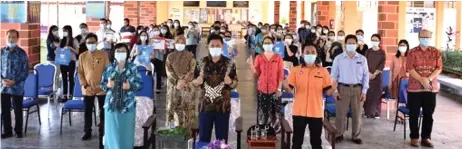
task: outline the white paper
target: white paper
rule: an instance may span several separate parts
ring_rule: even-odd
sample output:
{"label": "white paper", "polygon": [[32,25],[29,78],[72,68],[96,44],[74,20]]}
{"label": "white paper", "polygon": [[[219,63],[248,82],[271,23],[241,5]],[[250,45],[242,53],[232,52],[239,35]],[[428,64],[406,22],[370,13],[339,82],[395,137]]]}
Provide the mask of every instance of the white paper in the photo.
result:
{"label": "white paper", "polygon": [[153,48],[154,49],[160,50],[158,49],[163,50],[165,49],[165,40],[154,40],[152,44]]}

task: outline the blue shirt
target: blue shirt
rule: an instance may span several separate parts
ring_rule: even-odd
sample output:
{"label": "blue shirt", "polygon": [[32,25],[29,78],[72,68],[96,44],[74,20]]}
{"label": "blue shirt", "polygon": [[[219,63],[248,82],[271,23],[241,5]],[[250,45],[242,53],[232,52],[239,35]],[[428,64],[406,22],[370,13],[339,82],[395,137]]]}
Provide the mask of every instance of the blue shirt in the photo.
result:
{"label": "blue shirt", "polygon": [[0,68],[0,74],[1,72],[0,78],[1,80],[6,79],[7,79],[11,80],[15,82],[14,86],[10,87],[3,87],[3,85],[0,85],[0,89],[1,93],[22,96],[24,95],[24,82],[26,79],[28,75],[28,60],[26,52],[18,46],[14,46],[14,50],[10,51],[10,48],[6,47],[1,49]]}
{"label": "blue shirt", "polygon": [[369,87],[369,73],[367,61],[365,57],[364,56],[357,53],[351,58],[348,56],[346,52],[343,52],[343,53],[335,57],[331,70],[331,77],[333,81],[337,81],[338,83],[349,84],[362,84],[362,93],[366,93]]}

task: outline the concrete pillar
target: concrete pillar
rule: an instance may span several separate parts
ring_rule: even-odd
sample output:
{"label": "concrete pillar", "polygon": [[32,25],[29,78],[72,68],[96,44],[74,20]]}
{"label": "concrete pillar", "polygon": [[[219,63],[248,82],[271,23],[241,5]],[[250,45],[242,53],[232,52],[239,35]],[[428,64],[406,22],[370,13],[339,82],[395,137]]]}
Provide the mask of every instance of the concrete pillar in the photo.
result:
{"label": "concrete pillar", "polygon": [[296,31],[297,23],[297,1],[290,1],[290,5],[289,20],[289,26],[290,30],[295,31]]}
{"label": "concrete pillar", "polygon": [[320,24],[323,26],[329,26],[330,20],[335,20],[336,14],[336,8],[335,1],[318,1],[317,4],[317,19],[318,21],[316,25],[319,24]]}
{"label": "concrete pillar", "polygon": [[398,11],[399,13],[399,23],[400,21],[398,28],[401,32],[398,33],[398,39],[405,39],[406,37],[406,31],[405,33],[406,27],[405,29],[406,25],[406,10],[407,6],[406,1],[399,1]]}
{"label": "concrete pillar", "polygon": [[40,63],[40,14],[41,2],[26,2],[28,7],[27,12],[27,23],[1,23],[0,28],[0,47],[6,47],[6,32],[11,29],[15,29],[19,31],[19,40],[17,44],[20,47],[25,51],[28,57],[30,70],[36,64]]}
{"label": "concrete pillar", "polygon": [[[363,16],[359,16],[357,10],[357,1],[343,1],[344,13],[343,11],[344,16],[343,23],[343,30],[344,30],[346,34],[355,34],[355,31],[361,27],[360,20],[361,19],[357,19]],[[379,13],[380,15],[380,10]],[[335,8],[334,6],[333,8]]]}
{"label": "concrete pillar", "polygon": [[443,25],[444,19],[444,11],[445,7],[444,5],[444,1],[435,1],[436,14],[436,30],[432,31],[435,32],[433,39],[435,40],[435,42],[434,46],[439,49],[439,48],[444,47],[445,43],[444,41],[442,32],[446,31],[445,30]]}
{"label": "concrete pillar", "polygon": [[301,1],[301,5],[300,3],[301,7],[301,20],[305,20],[305,1]]}
{"label": "concrete pillar", "polygon": [[456,45],[456,49],[462,49],[461,40],[462,36],[461,35],[462,31],[461,33],[462,26],[461,28],[462,24],[461,25],[462,21],[462,3],[461,1],[457,1],[456,4],[456,11],[457,9],[456,16],[457,16],[456,19],[456,36],[455,41]]}
{"label": "concrete pillar", "polygon": [[399,22],[400,18],[399,17],[399,9],[400,3],[397,1],[380,1],[378,7],[378,33],[382,36],[382,40],[381,44],[387,55],[387,59],[386,63],[388,67],[389,66],[391,58],[396,52],[399,39],[398,40],[398,35],[400,31],[398,27],[400,23]]}
{"label": "concrete pillar", "polygon": [[280,2],[278,1],[274,1],[274,23],[279,23],[280,15]]}

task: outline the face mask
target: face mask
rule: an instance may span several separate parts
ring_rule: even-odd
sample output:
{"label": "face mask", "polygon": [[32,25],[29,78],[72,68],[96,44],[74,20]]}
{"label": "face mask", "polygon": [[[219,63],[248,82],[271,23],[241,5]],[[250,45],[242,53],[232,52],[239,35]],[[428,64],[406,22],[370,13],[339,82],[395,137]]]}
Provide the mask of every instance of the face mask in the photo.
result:
{"label": "face mask", "polygon": [[321,33],[322,29],[317,29],[317,32],[320,33]]}
{"label": "face mask", "polygon": [[282,34],[284,32],[282,30],[278,30],[277,33]]}
{"label": "face mask", "polygon": [[263,49],[264,47],[265,52],[272,52],[273,50],[273,44],[263,44]]}
{"label": "face mask", "polygon": [[157,36],[161,33],[158,31],[153,31],[153,35],[156,36]]}
{"label": "face mask", "polygon": [[214,30],[209,31],[212,33],[213,33],[216,31]]}
{"label": "face mask", "polygon": [[283,30],[282,33],[285,34],[288,32],[285,30]]}
{"label": "face mask", "polygon": [[346,50],[349,52],[355,52],[357,47],[357,45],[355,44],[347,44],[346,46]]}
{"label": "face mask", "polygon": [[262,25],[259,25],[258,28],[262,28]]}
{"label": "face mask", "polygon": [[405,46],[399,46],[398,51],[399,49],[399,53],[400,51],[403,55],[407,50],[407,47]]}
{"label": "face mask", "polygon": [[311,33],[315,33],[316,31],[316,29],[311,29]]}
{"label": "face mask", "polygon": [[323,33],[326,34],[328,33],[328,30],[323,30]]}
{"label": "face mask", "polygon": [[180,25],[178,23],[174,23],[174,27],[178,27]]}
{"label": "face mask", "polygon": [[68,32],[63,32],[63,37],[67,37],[68,36]]}
{"label": "face mask", "polygon": [[266,29],[262,29],[261,31],[262,33],[266,33],[268,31]]}
{"label": "face mask", "polygon": [[10,48],[13,48],[17,46],[17,43],[15,43],[7,42],[7,46]]}
{"label": "face mask", "polygon": [[81,31],[82,34],[84,34],[88,32],[86,28],[82,28]]}
{"label": "face mask", "polygon": [[142,30],[138,30],[138,34],[141,34]]}
{"label": "face mask", "polygon": [[273,29],[270,29],[271,32],[275,32],[277,30]]}
{"label": "face mask", "polygon": [[126,53],[115,53],[114,58],[119,62],[125,62],[127,56]]}
{"label": "face mask", "polygon": [[337,40],[344,40],[345,36],[339,36],[338,35]]}
{"label": "face mask", "polygon": [[328,39],[331,40],[335,40],[335,36],[328,36]]}
{"label": "face mask", "polygon": [[225,32],[227,31],[225,30],[220,30],[220,32],[224,33]]}
{"label": "face mask", "polygon": [[226,37],[225,36],[224,41],[230,41],[231,39],[231,37]]}
{"label": "face mask", "polygon": [[110,28],[111,28],[111,24],[109,24],[105,27]]}
{"label": "face mask", "polygon": [[209,48],[209,52],[212,57],[220,56],[222,53],[222,48]]}
{"label": "face mask", "polygon": [[146,41],[147,39],[147,37],[145,36],[140,36],[141,41]]}
{"label": "face mask", "polygon": [[167,30],[165,29],[161,29],[161,33],[164,34],[168,33],[167,32]]}
{"label": "face mask", "polygon": [[185,49],[185,45],[183,44],[175,44],[175,46],[176,50],[181,52],[182,51]]}
{"label": "face mask", "polygon": [[52,33],[53,35],[58,37],[59,35],[59,31],[52,31]]}
{"label": "face mask", "polygon": [[169,27],[173,24],[171,23],[167,23],[167,27],[168,25]]}
{"label": "face mask", "polygon": [[103,29],[105,29],[106,25],[104,24],[100,24],[100,28]]}
{"label": "face mask", "polygon": [[310,29],[310,25],[305,25],[306,30],[307,29]]}
{"label": "face mask", "polygon": [[379,46],[379,42],[375,41],[371,41],[371,45],[374,47],[378,47]]}
{"label": "face mask", "polygon": [[98,45],[94,44],[86,44],[87,48],[90,52],[92,52],[96,50],[96,46]]}
{"label": "face mask", "polygon": [[293,40],[294,39],[285,39],[285,43],[287,44],[291,44]]}
{"label": "face mask", "polygon": [[363,36],[359,36],[359,34],[357,37],[358,41],[364,41],[364,37]]}
{"label": "face mask", "polygon": [[305,27],[305,25],[304,24],[300,24],[300,27]]}
{"label": "face mask", "polygon": [[194,28],[193,25],[188,25],[189,30],[190,29]]}
{"label": "face mask", "polygon": [[420,43],[421,46],[425,47],[429,46],[430,42],[430,38],[421,38],[419,39]]}
{"label": "face mask", "polygon": [[310,65],[314,64],[315,61],[317,56],[314,54],[305,54],[303,57],[304,60],[306,64]]}

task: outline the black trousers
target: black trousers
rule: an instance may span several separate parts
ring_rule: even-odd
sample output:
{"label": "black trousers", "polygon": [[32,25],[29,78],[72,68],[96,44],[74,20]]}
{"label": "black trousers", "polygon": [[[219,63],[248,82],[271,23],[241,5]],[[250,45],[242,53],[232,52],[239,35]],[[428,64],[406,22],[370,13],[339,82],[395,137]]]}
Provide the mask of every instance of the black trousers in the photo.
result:
{"label": "black trousers", "polygon": [[306,125],[309,125],[310,139],[310,143],[312,147],[312,149],[322,149],[322,142],[321,138],[323,122],[322,123],[322,118],[315,118],[300,116],[293,116],[293,140],[292,149],[302,149],[302,145],[304,140]]}
{"label": "black trousers", "polygon": [[196,53],[197,45],[186,45],[185,48],[187,51],[192,52],[192,53],[194,56],[195,59],[197,54]]}
{"label": "black trousers", "polygon": [[164,71],[165,67],[164,62],[158,59],[154,59],[150,62],[152,62],[155,68],[156,76],[156,89],[160,90],[162,86],[162,78],[164,75]]}
{"label": "black trousers", "polygon": [[[76,67],[75,61],[71,61],[69,65],[69,66],[60,65],[60,69],[63,83],[63,94],[65,97],[72,96],[73,96],[74,80],[74,75]],[[70,93],[68,96],[68,92]]]}
{"label": "black trousers", "polygon": [[412,139],[419,139],[419,130],[418,121],[421,109],[422,108],[423,119],[422,122],[422,129],[421,138],[424,139],[431,139],[431,135],[433,124],[433,114],[435,109],[436,103],[436,93],[430,92],[408,92],[408,100],[407,107],[409,110],[409,115],[410,137]]}
{"label": "black trousers", "polygon": [[15,129],[16,134],[22,134],[23,122],[23,115],[22,108],[23,96],[20,96],[8,94],[3,94],[2,92],[1,97],[1,106],[2,110],[1,119],[3,123],[3,129],[6,135],[7,134],[12,134],[11,113],[10,115],[11,104],[12,100],[13,102],[15,117],[15,126],[14,131]]}
{"label": "black trousers", "polygon": [[100,123],[104,123],[104,109],[103,107],[105,100],[106,95],[99,95],[97,96],[84,96],[84,103],[85,107],[84,112],[84,132],[87,133],[91,133],[92,131],[91,127],[92,125],[92,115],[93,109],[95,105],[95,97],[98,99],[99,113],[99,115]]}

